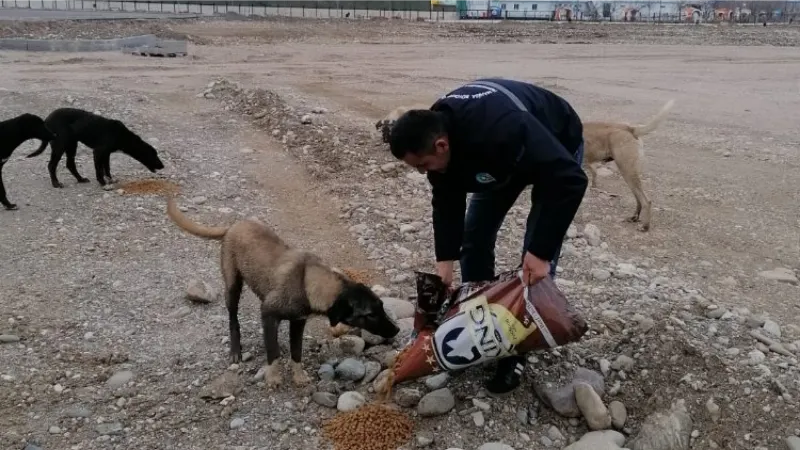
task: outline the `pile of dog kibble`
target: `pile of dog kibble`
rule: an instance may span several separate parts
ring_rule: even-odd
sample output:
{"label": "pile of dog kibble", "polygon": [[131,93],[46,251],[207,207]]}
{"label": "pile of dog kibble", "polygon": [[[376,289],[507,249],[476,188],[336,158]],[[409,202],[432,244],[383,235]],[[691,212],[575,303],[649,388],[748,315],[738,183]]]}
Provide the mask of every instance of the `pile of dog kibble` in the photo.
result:
{"label": "pile of dog kibble", "polygon": [[176,185],[167,181],[156,179],[146,179],[144,180],[138,180],[122,184],[118,187],[126,194],[137,195],[178,193],[179,187]]}
{"label": "pile of dog kibble", "polygon": [[325,437],[333,442],[335,450],[395,450],[407,442],[412,437],[413,423],[406,415],[401,412],[379,403],[371,403],[355,410],[337,415],[326,423],[323,430]]}

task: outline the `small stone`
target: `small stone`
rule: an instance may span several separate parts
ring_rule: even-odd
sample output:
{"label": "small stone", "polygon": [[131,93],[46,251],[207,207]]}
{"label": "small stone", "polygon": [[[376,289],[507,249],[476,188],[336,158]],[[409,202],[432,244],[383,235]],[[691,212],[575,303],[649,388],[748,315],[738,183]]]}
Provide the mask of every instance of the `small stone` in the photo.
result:
{"label": "small stone", "polygon": [[611,369],[611,363],[606,359],[600,359],[598,362],[601,373],[605,376],[606,376],[610,373]]}
{"label": "small stone", "polygon": [[255,151],[253,149],[248,147],[244,147],[239,150],[240,153],[245,154],[251,154]]}
{"label": "small stone", "polygon": [[423,395],[418,389],[408,388],[402,388],[396,390],[395,396],[395,400],[397,404],[403,407],[410,408],[416,406],[420,401]]}
{"label": "small stone", "polygon": [[762,352],[758,350],[754,350],[748,353],[749,359],[748,361],[750,365],[756,365],[762,363],[766,358],[765,354]]}
{"label": "small stone", "polygon": [[169,315],[170,318],[180,318],[184,317],[188,315],[192,312],[191,308],[187,306],[184,306],[177,309],[171,313]]}
{"label": "small stone", "polygon": [[573,224],[570,224],[569,226],[566,234],[567,238],[571,239],[575,239],[578,235],[578,231],[577,227]]}
{"label": "small stone", "polygon": [[207,197],[203,196],[196,196],[191,199],[190,202],[196,205],[201,205],[207,202]]}
{"label": "small stone", "polygon": [[42,448],[36,445],[30,443],[26,443],[25,448],[24,446],[23,450],[43,450]]}
{"label": "small stone", "polygon": [[477,398],[473,398],[472,401],[474,406],[479,409],[487,412],[491,410],[491,405],[488,403]]}
{"label": "small stone", "polygon": [[541,436],[540,439],[540,443],[544,446],[548,448],[552,447],[554,444],[552,440],[547,436]]}
{"label": "small stone", "polygon": [[599,246],[601,243],[601,233],[599,228],[593,224],[587,224],[584,229],[584,236],[587,242],[591,246]]}
{"label": "small stone", "polygon": [[611,278],[611,274],[608,270],[602,269],[592,269],[591,271],[591,275],[593,279],[600,281],[605,281]]}
{"label": "small stone", "polygon": [[0,343],[15,343],[20,341],[20,337],[16,335],[5,334],[1,334],[3,335],[0,335]]}
{"label": "small stone", "polygon": [[110,423],[103,423],[96,425],[95,429],[98,434],[103,435],[114,435],[119,434],[123,431],[123,426],[118,422],[112,422]]}
{"label": "small stone", "polygon": [[579,383],[574,386],[575,392],[575,400],[580,410],[587,422],[588,427],[592,430],[602,430],[610,428],[612,424],[612,420],[608,410],[597,393],[591,385],[583,383]]}
{"label": "small stone", "polygon": [[278,421],[280,422],[273,422],[270,426],[270,428],[274,431],[278,433],[282,433],[288,430],[289,426],[286,422],[282,422]]}
{"label": "small stone", "polygon": [[759,272],[759,276],[763,278],[770,280],[796,285],[798,284],[798,278],[796,274],[791,269],[785,268],[777,268],[772,270]]}
{"label": "small stone", "polygon": [[514,448],[506,444],[499,442],[490,442],[484,444],[480,446],[477,450],[514,450]]}
{"label": "small stone", "polygon": [[334,379],[336,374],[334,367],[328,364],[322,364],[318,370],[318,375],[320,379],[326,381],[330,381]]}
{"label": "small stone", "polygon": [[65,389],[62,385],[58,384],[57,384],[53,386],[53,390],[57,393],[59,394],[63,392]]}
{"label": "small stone", "polygon": [[553,425],[548,428],[547,435],[552,441],[557,442],[561,441],[565,441],[564,435],[563,434],[559,428],[554,425]]}
{"label": "small stone", "polygon": [[485,418],[484,420],[483,412],[479,411],[476,411],[471,414],[472,420],[473,418],[473,423],[478,427],[483,427],[485,423]]}
{"label": "small stone", "polygon": [[319,405],[329,408],[336,408],[338,402],[337,397],[335,394],[327,392],[315,392],[312,396],[312,400]]}
{"label": "small stone", "polygon": [[366,368],[363,362],[354,358],[346,358],[335,367],[335,374],[341,379],[347,381],[360,381],[366,374]]}
{"label": "small stone", "polygon": [[188,282],[186,293],[186,298],[190,301],[203,304],[211,303],[215,299],[216,295],[210,285],[209,285],[203,281],[197,279],[193,279]]}
{"label": "small stone", "polygon": [[106,382],[106,383],[110,388],[115,389],[123,386],[133,379],[134,373],[130,371],[120,371],[111,376]]}
{"label": "small stone", "polygon": [[52,434],[61,434],[62,432],[62,430],[57,426],[51,426],[48,430],[49,433]]}
{"label": "small stone", "polygon": [[625,435],[613,430],[606,430],[604,431],[593,431],[584,435],[576,442],[564,448],[563,450],[615,450],[620,449],[625,442]]}
{"label": "small stone", "polygon": [[428,376],[430,377],[425,378],[424,382],[427,388],[431,390],[435,390],[443,388],[449,380],[449,373],[443,372],[436,375]]}
{"label": "small stone", "polygon": [[549,383],[537,384],[534,386],[536,394],[547,405],[553,409],[559,414],[567,418],[574,417],[580,417],[581,413],[576,402],[574,392],[574,386],[580,383],[585,383],[591,385],[599,396],[605,392],[605,385],[603,376],[596,372],[579,366],[572,375],[572,380],[564,386],[553,386]]}
{"label": "small stone", "polygon": [[311,124],[313,121],[311,115],[303,115],[301,118],[301,123],[304,124]]}
{"label": "small stone", "polygon": [[64,413],[65,417],[76,418],[86,418],[91,416],[91,410],[85,407],[79,406],[75,406],[67,409]]}
{"label": "small stone", "polygon": [[768,333],[778,338],[782,337],[781,336],[781,329],[779,325],[775,322],[771,320],[766,320],[762,328]]}
{"label": "small stone", "polygon": [[366,399],[361,393],[354,391],[349,391],[344,393],[338,398],[337,405],[337,409],[341,412],[346,412],[354,410],[360,407],[366,403]]}
{"label": "small stone", "polygon": [[790,436],[786,438],[785,442],[788,449],[789,450],[800,450],[800,437],[794,436]]}
{"label": "small stone", "polygon": [[528,409],[526,408],[518,408],[516,414],[517,418],[520,423],[520,424],[528,426],[527,425],[529,424],[528,419]]}
{"label": "small stone", "polygon": [[706,316],[709,318],[714,319],[719,319],[728,312],[728,310],[724,308],[719,308],[711,310],[710,310],[706,312]]}
{"label": "small stone", "polygon": [[236,418],[231,421],[229,426],[231,430],[235,430],[240,428],[244,426],[245,422],[245,420],[241,418]]}
{"label": "small stone", "polygon": [[635,362],[632,358],[626,355],[619,355],[615,361],[611,364],[611,368],[617,371],[623,370],[624,371],[629,372],[633,369]]}
{"label": "small stone", "polygon": [[416,409],[421,417],[431,417],[446,414],[455,407],[455,399],[451,391],[447,388],[443,388],[431,392],[424,396],[420,401]]}
{"label": "small stone", "polygon": [[421,448],[426,447],[431,445],[434,441],[433,437],[431,437],[427,435],[418,435],[416,439],[416,441],[417,447]]}
{"label": "small stone", "polygon": [[706,409],[710,416],[713,423],[717,423],[719,421],[721,412],[720,411],[720,407],[715,403],[713,398],[709,398],[705,405]]}
{"label": "small stone", "polygon": [[612,401],[608,407],[612,420],[612,424],[614,428],[622,430],[627,420],[627,412],[626,408],[622,402],[616,401]]}

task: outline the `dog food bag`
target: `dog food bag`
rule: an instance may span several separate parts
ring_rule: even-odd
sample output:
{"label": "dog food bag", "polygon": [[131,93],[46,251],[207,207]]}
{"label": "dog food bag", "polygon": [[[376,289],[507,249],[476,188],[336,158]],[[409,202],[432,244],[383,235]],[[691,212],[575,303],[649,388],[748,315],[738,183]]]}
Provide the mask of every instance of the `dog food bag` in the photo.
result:
{"label": "dog food bag", "polygon": [[[417,378],[436,372],[457,370],[481,364],[510,355],[556,347],[579,340],[589,328],[581,316],[572,308],[554,282],[549,277],[530,287],[525,286],[521,279],[521,272],[511,271],[502,274],[491,282],[465,283],[449,293],[436,275],[417,273],[417,289],[425,288],[418,296],[415,326],[419,324],[415,338],[404,350],[394,367],[394,383]],[[434,313],[438,306],[441,313]]]}

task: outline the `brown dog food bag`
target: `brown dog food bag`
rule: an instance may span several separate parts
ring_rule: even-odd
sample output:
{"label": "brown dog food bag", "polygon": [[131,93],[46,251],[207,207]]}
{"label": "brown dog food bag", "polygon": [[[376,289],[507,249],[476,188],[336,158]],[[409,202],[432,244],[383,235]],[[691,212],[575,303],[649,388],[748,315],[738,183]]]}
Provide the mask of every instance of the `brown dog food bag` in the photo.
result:
{"label": "brown dog food bag", "polygon": [[[418,311],[421,326],[415,339],[408,345],[403,358],[394,368],[394,383],[417,378],[436,372],[457,370],[484,363],[510,355],[556,347],[579,340],[589,328],[583,319],[572,307],[552,279],[546,278],[532,287],[527,287],[522,283],[519,271],[501,273],[494,281],[463,284],[447,296],[447,290],[442,284],[447,299],[442,303],[447,308],[435,324],[430,313],[420,303],[421,298],[418,293]],[[429,292],[428,298],[439,298]],[[421,284],[418,276],[418,289]]]}

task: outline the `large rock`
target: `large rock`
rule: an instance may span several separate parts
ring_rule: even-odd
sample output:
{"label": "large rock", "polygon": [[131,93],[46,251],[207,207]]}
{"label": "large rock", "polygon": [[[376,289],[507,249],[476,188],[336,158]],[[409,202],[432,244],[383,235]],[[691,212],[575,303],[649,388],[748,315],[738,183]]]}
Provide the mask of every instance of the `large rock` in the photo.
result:
{"label": "large rock", "polygon": [[422,393],[418,389],[410,388],[399,388],[395,393],[395,400],[397,404],[403,407],[410,408],[416,406],[420,401],[422,397]]}
{"label": "large rock", "polygon": [[607,430],[603,431],[596,431],[590,432],[584,435],[576,442],[564,448],[564,450],[628,450],[621,447],[625,441],[625,436],[617,431]]}
{"label": "large rock", "polygon": [[604,430],[610,428],[612,424],[612,420],[608,410],[602,400],[593,387],[585,383],[579,383],[575,385],[575,397],[577,405],[591,430]]}
{"label": "large rock", "polygon": [[451,391],[447,388],[443,388],[431,392],[424,396],[419,402],[417,409],[420,416],[425,417],[431,417],[446,414],[455,407],[455,399]]}
{"label": "large rock", "polygon": [[414,304],[408,301],[394,298],[385,298],[383,299],[384,308],[390,311],[398,319],[412,318],[414,316],[415,308]]}
{"label": "large rock", "polygon": [[669,410],[656,412],[647,417],[643,423],[638,434],[628,446],[633,450],[685,450],[689,448],[693,423],[683,400],[677,400]]}
{"label": "large rock", "polygon": [[217,298],[217,294],[213,287],[201,280],[193,279],[188,282],[186,293],[186,298],[192,302],[204,304],[213,302]]}
{"label": "large rock", "polygon": [[623,428],[627,420],[627,412],[626,408],[624,404],[618,401],[612,401],[608,407],[612,420],[612,424],[614,428],[619,429]]}
{"label": "large rock", "polygon": [[366,403],[366,399],[361,393],[354,391],[344,392],[338,399],[337,404],[337,409],[341,412],[346,412],[354,410],[360,407]]}
{"label": "large rock", "polygon": [[791,436],[787,438],[785,442],[788,449],[789,450],[800,450],[800,437],[795,436]]}
{"label": "large rock", "polygon": [[350,335],[345,335],[335,339],[332,343],[332,348],[335,353],[343,355],[359,355],[363,353],[366,345],[364,339],[358,336]]}
{"label": "large rock", "polygon": [[570,382],[562,386],[556,386],[551,383],[539,384],[535,386],[535,392],[542,400],[547,405],[564,417],[572,417],[576,418],[581,416],[581,412],[576,402],[575,395],[575,386],[579,383],[585,383],[591,386],[599,396],[603,395],[605,391],[604,379],[602,375],[594,371],[584,368],[578,368],[573,374]]}
{"label": "large rock", "polygon": [[346,358],[335,367],[335,374],[341,379],[347,381],[358,381],[365,377],[366,369],[364,363],[357,359],[353,358]]}

